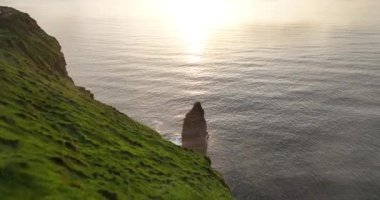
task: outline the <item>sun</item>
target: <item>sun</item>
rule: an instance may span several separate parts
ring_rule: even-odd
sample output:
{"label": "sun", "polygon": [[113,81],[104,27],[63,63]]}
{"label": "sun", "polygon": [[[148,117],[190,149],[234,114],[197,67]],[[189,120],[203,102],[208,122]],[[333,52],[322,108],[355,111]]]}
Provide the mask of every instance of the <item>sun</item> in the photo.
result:
{"label": "sun", "polygon": [[232,7],[228,0],[172,0],[167,3],[167,9],[170,19],[183,35],[187,48],[187,52],[192,62],[200,62],[202,59],[202,54],[206,38],[213,31],[225,25],[232,23],[233,17]]}
{"label": "sun", "polygon": [[210,28],[221,25],[226,24],[231,22],[232,18],[232,6],[229,1],[217,0],[173,0],[168,3],[168,9],[172,17],[176,22],[186,26],[208,27]]}

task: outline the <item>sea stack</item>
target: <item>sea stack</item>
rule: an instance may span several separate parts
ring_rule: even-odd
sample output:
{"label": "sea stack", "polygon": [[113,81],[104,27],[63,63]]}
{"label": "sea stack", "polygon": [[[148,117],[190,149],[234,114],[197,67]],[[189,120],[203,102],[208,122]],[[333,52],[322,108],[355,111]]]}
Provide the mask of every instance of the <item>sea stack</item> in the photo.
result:
{"label": "sea stack", "polygon": [[191,149],[199,153],[206,155],[207,153],[207,143],[208,137],[207,126],[206,121],[204,115],[204,111],[202,107],[200,102],[196,102],[193,107],[186,115],[186,116],[184,120],[182,134],[182,146],[185,148]]}

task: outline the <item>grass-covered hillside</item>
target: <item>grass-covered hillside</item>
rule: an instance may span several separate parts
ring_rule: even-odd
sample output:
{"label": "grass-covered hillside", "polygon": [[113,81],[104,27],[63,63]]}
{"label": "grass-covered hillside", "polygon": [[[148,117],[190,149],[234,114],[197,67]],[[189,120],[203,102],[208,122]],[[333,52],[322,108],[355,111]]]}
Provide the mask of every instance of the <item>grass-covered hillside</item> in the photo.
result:
{"label": "grass-covered hillside", "polygon": [[220,176],[211,169],[209,161],[205,157],[183,149],[161,138],[157,132],[131,119],[110,106],[94,100],[91,93],[75,85],[66,72],[64,59],[57,41],[40,29],[36,22],[27,15],[10,8],[0,7],[0,200],[15,199],[34,199],[38,200],[47,199],[157,199],[218,199],[231,199],[230,192]]}

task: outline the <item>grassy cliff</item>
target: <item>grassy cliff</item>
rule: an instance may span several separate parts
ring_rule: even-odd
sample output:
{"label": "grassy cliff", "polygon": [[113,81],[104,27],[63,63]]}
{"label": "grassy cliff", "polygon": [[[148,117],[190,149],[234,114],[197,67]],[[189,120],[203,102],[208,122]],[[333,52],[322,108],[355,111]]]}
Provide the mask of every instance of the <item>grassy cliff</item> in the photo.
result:
{"label": "grassy cliff", "polygon": [[0,199],[111,199],[231,199],[230,192],[223,180],[210,166],[208,159],[163,140],[157,132],[131,119],[110,106],[94,100],[91,93],[83,88],[75,86],[66,71],[64,58],[59,44],[54,38],[48,35],[26,14],[7,7],[0,7]]}

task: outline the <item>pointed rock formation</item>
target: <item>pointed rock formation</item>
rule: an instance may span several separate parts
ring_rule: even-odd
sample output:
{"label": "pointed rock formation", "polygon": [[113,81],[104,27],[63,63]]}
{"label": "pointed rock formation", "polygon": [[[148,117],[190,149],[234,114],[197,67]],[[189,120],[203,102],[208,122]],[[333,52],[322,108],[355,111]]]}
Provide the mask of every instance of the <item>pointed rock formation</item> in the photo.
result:
{"label": "pointed rock formation", "polygon": [[207,143],[208,137],[207,126],[206,121],[204,115],[204,111],[202,107],[200,102],[196,102],[191,110],[186,115],[186,116],[184,120],[182,134],[182,146],[186,148],[191,149],[199,153],[206,154],[207,154]]}

